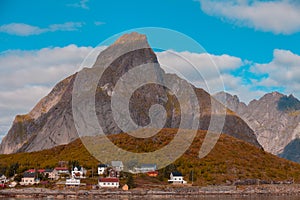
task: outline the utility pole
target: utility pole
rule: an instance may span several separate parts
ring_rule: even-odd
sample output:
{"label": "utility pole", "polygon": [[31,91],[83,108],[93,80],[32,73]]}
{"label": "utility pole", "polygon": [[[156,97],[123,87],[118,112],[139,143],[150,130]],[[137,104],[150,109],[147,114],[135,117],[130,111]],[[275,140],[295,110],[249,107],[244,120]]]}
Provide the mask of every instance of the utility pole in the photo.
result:
{"label": "utility pole", "polygon": [[192,171],[192,186],[193,184],[193,169]]}

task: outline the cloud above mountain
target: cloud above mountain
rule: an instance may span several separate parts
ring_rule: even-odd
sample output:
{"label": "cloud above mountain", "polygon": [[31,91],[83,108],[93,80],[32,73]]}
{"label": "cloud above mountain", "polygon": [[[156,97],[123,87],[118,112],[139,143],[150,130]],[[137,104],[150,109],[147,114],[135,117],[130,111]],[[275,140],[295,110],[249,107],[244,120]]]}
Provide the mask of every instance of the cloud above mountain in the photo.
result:
{"label": "cloud above mountain", "polygon": [[79,22],[65,22],[67,23],[59,24],[52,24],[45,28],[40,27],[28,24],[22,23],[15,23],[5,24],[0,26],[0,32],[6,33],[11,35],[24,36],[37,35],[48,32],[63,31],[75,31],[79,29],[79,28],[83,26],[83,23]]}
{"label": "cloud above mountain", "polygon": [[1,68],[0,81],[0,140],[2,135],[5,134],[13,119],[16,114],[26,113],[44,96],[51,90],[56,83],[68,76],[76,72],[84,59],[94,48],[90,47],[79,47],[75,45],[70,45],[65,47],[45,48],[39,50],[29,51],[25,51],[15,50],[3,52],[0,55],[0,64]]}
{"label": "cloud above mountain", "polygon": [[[227,92],[238,95],[242,101],[247,102],[253,99],[261,97],[264,93],[269,92],[275,87],[282,87],[284,93],[293,93],[296,97],[300,98],[300,84],[299,80],[300,72],[300,56],[290,51],[286,50],[274,49],[273,58],[269,63],[258,63],[241,59],[241,58],[225,54],[223,55],[215,55],[207,53],[198,53],[169,51],[156,53],[159,61],[166,72],[175,73],[195,85],[207,89],[209,85],[209,92],[214,93],[225,89]],[[92,54],[88,67],[95,61],[97,54],[94,47],[81,47],[74,45],[69,45],[64,47],[55,47],[29,51],[13,50],[2,52],[0,55],[0,64],[1,68],[0,81],[0,139],[8,130],[12,122],[15,115],[29,112],[38,101],[49,92],[59,81],[81,69],[81,64],[88,54]],[[249,73],[257,75],[253,77],[249,77]],[[243,73],[236,73],[241,70],[246,71]]]}
{"label": "cloud above mountain", "polygon": [[300,85],[300,55],[295,54],[288,50],[275,49],[273,53],[273,59],[271,62],[262,64],[254,64],[251,68],[251,72],[258,74],[262,74],[266,77],[256,83],[257,85],[265,87],[284,87],[286,93],[293,93],[299,97],[300,95],[300,89],[299,91]]}
{"label": "cloud above mountain", "polygon": [[256,30],[268,32],[272,32],[276,34],[292,34],[300,31],[300,5],[298,1],[286,0],[273,1],[243,0],[231,0],[227,1],[209,0],[211,1],[204,0],[200,0],[201,6],[201,10],[207,14],[213,16],[218,17],[227,22],[232,23],[238,26],[243,26],[253,28]]}

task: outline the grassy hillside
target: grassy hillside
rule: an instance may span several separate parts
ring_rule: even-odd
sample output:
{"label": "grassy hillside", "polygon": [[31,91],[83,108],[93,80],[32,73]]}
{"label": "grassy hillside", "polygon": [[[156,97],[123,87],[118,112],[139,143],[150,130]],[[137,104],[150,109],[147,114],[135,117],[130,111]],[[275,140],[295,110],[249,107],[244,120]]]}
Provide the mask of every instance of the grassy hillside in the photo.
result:
{"label": "grassy hillside", "polygon": [[[186,153],[173,163],[174,165],[168,167],[160,170],[160,174],[167,174],[172,168],[176,168],[184,174],[186,180],[189,180],[191,171],[193,171],[194,183],[198,185],[217,184],[221,184],[230,181],[232,182],[239,179],[247,179],[276,180],[276,181],[293,179],[300,184],[300,164],[295,163],[279,158],[242,141],[224,134],[220,138],[217,144],[207,157],[200,159],[198,157],[198,153],[205,135],[205,131],[199,131],[193,143]],[[56,166],[58,162],[62,160],[67,161],[72,161],[76,160],[82,165],[87,168],[96,168],[98,161],[91,156],[79,139],[69,144],[56,147],[49,150],[45,150],[37,152],[27,153],[20,153],[8,155],[0,155],[0,165],[1,169],[8,168],[15,163],[18,162],[19,167],[18,171],[20,172],[26,169],[36,167],[43,168]],[[115,144],[124,149],[135,152],[150,152],[165,145],[172,140],[176,133],[176,129],[164,129],[158,134],[152,138],[144,139],[136,139],[126,134],[110,135],[109,137]],[[161,176],[156,179],[164,180],[167,178]]]}

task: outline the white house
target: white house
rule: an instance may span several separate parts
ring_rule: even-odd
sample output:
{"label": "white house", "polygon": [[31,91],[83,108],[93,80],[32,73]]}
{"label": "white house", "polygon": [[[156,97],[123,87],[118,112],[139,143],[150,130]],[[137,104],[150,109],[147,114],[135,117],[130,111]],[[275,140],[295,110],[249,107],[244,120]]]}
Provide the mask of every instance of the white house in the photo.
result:
{"label": "white house", "polygon": [[80,170],[78,170],[78,167],[74,167],[74,168],[71,173],[71,176],[75,178],[85,178],[84,175],[84,171],[85,171],[83,167],[82,166]]}
{"label": "white house", "polygon": [[185,184],[187,183],[183,178],[182,174],[179,172],[171,172],[170,177],[171,178],[167,181],[170,183],[177,184]]}
{"label": "white house", "polygon": [[66,182],[65,185],[68,186],[80,186],[80,179],[76,179],[72,177],[73,178],[67,179],[66,178]]}
{"label": "white house", "polygon": [[124,167],[123,163],[121,162],[123,161],[111,161],[111,164],[112,168],[118,172],[123,171]]}
{"label": "white house", "polygon": [[5,175],[1,174],[0,175],[0,184],[3,184],[7,182],[7,179]]}
{"label": "white house", "polygon": [[119,179],[114,177],[110,177],[106,178],[99,178],[99,182],[98,183],[100,187],[105,188],[118,188],[119,186]]}
{"label": "white house", "polygon": [[24,176],[21,180],[20,185],[28,185],[39,184],[40,182],[40,181],[37,177],[37,173],[26,173],[25,171]]}
{"label": "white house", "polygon": [[103,175],[108,166],[107,164],[99,164],[98,167],[98,175]]}
{"label": "white house", "polygon": [[58,180],[59,178],[58,172],[56,170],[52,169],[45,169],[43,173],[44,176],[48,176],[48,179],[54,180]]}

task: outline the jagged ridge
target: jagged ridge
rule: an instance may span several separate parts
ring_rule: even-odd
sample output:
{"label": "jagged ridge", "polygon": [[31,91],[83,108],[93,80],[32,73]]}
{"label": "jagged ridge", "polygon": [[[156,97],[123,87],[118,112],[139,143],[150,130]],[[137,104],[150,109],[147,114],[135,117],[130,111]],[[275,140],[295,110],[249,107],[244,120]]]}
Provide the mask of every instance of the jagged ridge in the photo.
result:
{"label": "jagged ridge", "polygon": [[[74,74],[56,85],[50,94],[43,98],[29,114],[22,117],[17,116],[12,127],[0,145],[0,152],[5,154],[23,151],[37,151],[43,149],[47,149],[62,144],[66,144],[78,138],[78,136],[74,125],[72,113],[72,94],[74,81],[77,74]],[[91,78],[97,74],[94,70],[105,67],[106,68],[97,86],[96,93],[96,113],[100,124],[106,134],[112,134],[122,132],[120,128],[116,125],[112,116],[111,105],[111,93],[116,83],[120,78],[124,74],[136,66],[148,63],[154,63],[153,68],[157,79],[161,79],[165,76],[175,76],[178,85],[183,80],[175,75],[165,75],[164,71],[160,68],[155,54],[149,46],[145,36],[137,33],[132,33],[123,36],[105,50],[99,54],[93,68],[89,69],[83,69],[82,73],[86,73],[86,79]],[[135,91],[130,101],[131,116],[136,123],[140,125],[145,125],[149,123],[148,111],[151,105],[159,103],[167,109],[167,121],[164,127],[175,128],[179,127],[180,117],[178,110],[179,106],[175,98],[173,98],[168,89],[160,85],[148,84]],[[233,113],[229,112],[222,132],[243,140],[261,148],[253,132],[246,123]],[[200,103],[201,115],[199,130],[207,130],[211,115],[220,115],[217,112],[210,109],[211,102],[215,101],[208,93],[201,89],[194,88]],[[80,84],[85,86],[85,80]],[[217,101],[218,107],[223,107]],[[86,90],[89,90],[89,86],[86,86]]]}

